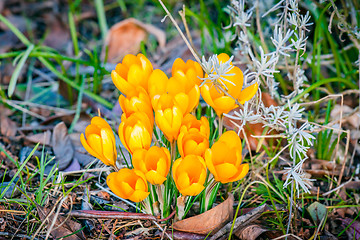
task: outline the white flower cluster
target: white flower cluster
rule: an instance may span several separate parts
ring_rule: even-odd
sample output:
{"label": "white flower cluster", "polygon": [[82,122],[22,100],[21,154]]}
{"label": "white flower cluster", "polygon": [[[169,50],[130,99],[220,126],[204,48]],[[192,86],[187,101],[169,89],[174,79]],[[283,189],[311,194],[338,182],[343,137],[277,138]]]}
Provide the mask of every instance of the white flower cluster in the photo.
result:
{"label": "white flower cluster", "polygon": [[[240,130],[247,123],[259,122],[260,121],[266,126],[281,132],[288,144],[290,155],[293,161],[292,167],[287,169],[287,178],[283,187],[287,187],[290,183],[294,183],[298,195],[302,188],[305,192],[309,192],[309,179],[306,179],[303,171],[302,166],[307,157],[306,153],[312,144],[315,137],[309,133],[311,126],[307,121],[298,128],[298,123],[303,117],[304,108],[300,108],[298,104],[290,104],[290,100],[303,91],[303,86],[307,81],[302,65],[306,61],[302,58],[306,50],[307,34],[311,25],[309,11],[302,15],[299,9],[299,0],[281,0],[267,11],[259,0],[255,1],[233,0],[229,7],[238,38],[237,37],[241,60],[246,61],[249,71],[245,75],[245,82],[251,81],[262,82],[272,97],[276,97],[282,103],[289,103],[285,106],[275,106],[265,107],[263,103],[258,104],[255,111],[254,104],[245,104],[243,108],[228,117],[241,121]],[[279,83],[275,79],[276,72],[285,76],[292,82],[294,91],[286,96],[281,96],[278,90]],[[274,23],[274,25],[266,26],[263,28],[252,24],[255,8],[260,15],[255,17],[267,18],[265,20],[260,22]],[[253,37],[249,33],[260,32],[264,30],[272,35],[266,39],[262,39],[262,44],[255,42]],[[268,46],[272,44],[271,51],[264,49],[264,45]]]}

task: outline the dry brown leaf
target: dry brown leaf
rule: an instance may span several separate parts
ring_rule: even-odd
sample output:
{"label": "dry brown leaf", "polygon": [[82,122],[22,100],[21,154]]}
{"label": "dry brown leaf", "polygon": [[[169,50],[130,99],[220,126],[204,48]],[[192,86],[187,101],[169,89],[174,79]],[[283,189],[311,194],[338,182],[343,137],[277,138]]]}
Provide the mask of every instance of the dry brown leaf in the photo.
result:
{"label": "dry brown leaf", "polygon": [[[80,223],[74,221],[68,218],[66,218],[60,215],[57,215],[56,222],[51,232],[51,236],[54,238],[60,238],[69,235],[71,235],[65,238],[67,240],[81,240],[86,239],[83,232],[84,231],[79,231],[81,227],[82,227]],[[47,220],[47,226],[50,227],[52,222],[54,219],[55,213],[52,213],[47,219],[47,217],[51,210],[49,208],[40,206],[41,205],[36,205],[36,208],[38,213],[41,220],[41,221],[45,221],[46,218]],[[77,231],[78,231],[76,234],[72,234]]]}
{"label": "dry brown leaf", "polygon": [[51,135],[51,131],[47,130],[48,131],[44,132],[27,136],[24,138],[27,140],[34,143],[40,143],[40,145],[50,145]]}
{"label": "dry brown leaf", "polygon": [[0,114],[0,133],[5,136],[8,137],[13,137],[16,135],[17,129],[16,123],[8,118],[6,115],[2,114]]}
{"label": "dry brown leaf", "polygon": [[234,199],[233,195],[229,194],[229,196],[224,202],[209,210],[202,214],[179,221],[174,223],[173,226],[174,229],[180,231],[201,234],[215,233],[222,227],[232,218],[233,214],[233,207]]}
{"label": "dry brown leaf", "polygon": [[235,234],[238,237],[243,240],[255,240],[263,233],[268,231],[267,229],[258,225],[254,224],[253,225],[249,225],[241,229],[236,231]]}
{"label": "dry brown leaf", "polygon": [[[150,24],[146,24],[136,19],[132,18],[128,18],[112,26],[108,32],[104,45],[104,50],[108,45],[108,56],[107,61],[112,63],[116,63],[120,61],[126,54],[137,54],[140,50],[140,46],[141,42],[146,40],[148,34],[154,35],[157,39],[159,43],[160,48],[164,48],[166,41],[166,36],[165,32],[158,28]],[[103,51],[102,56],[103,60],[105,57],[105,51]]]}
{"label": "dry brown leaf", "polygon": [[[354,109],[346,105],[340,106],[342,105],[336,104],[330,114],[332,120],[339,120],[342,112],[342,116],[343,118],[342,123],[349,123],[352,127],[357,128],[360,126],[360,118],[359,114],[354,113],[353,115]],[[344,116],[349,115],[351,116],[346,117]]]}
{"label": "dry brown leaf", "polygon": [[58,168],[59,170],[63,170],[64,169],[70,165],[73,159],[74,153],[74,148],[71,140],[68,134],[68,130],[64,122],[61,122],[55,126],[54,129],[52,139],[52,146],[56,157],[55,159],[58,164]]}

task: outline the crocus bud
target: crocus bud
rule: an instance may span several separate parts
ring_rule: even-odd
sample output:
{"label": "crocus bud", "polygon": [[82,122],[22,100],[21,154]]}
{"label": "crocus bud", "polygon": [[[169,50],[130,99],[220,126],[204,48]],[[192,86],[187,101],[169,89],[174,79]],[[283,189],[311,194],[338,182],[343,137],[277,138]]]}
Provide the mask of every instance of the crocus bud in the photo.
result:
{"label": "crocus bud", "polygon": [[144,55],[139,53],[137,56],[130,54],[126,55],[123,59],[122,63],[117,64],[116,68],[112,71],[111,75],[113,82],[120,92],[126,95],[133,90],[138,86],[140,86],[147,90],[148,84],[148,79],[153,70],[153,67],[151,63]]}
{"label": "crocus bud", "polygon": [[206,150],[205,154],[205,158],[206,164],[209,170],[214,176],[215,180],[224,183],[233,182],[241,179],[248,173],[249,169],[249,164],[241,164],[242,160],[242,147],[240,137],[233,131],[228,131],[221,135],[218,141],[213,144],[211,148]]}
{"label": "crocus bud", "polygon": [[152,138],[152,133],[153,131],[151,123],[147,115],[143,112],[135,112],[127,118],[122,117],[123,121],[120,124],[118,132],[119,133],[119,137],[121,141],[128,151],[132,154],[135,150],[140,149],[149,149],[151,144]]}
{"label": "crocus bud", "polygon": [[86,127],[85,134],[81,134],[80,139],[82,144],[87,151],[93,156],[100,160],[106,165],[111,166],[109,165],[115,166],[117,155],[115,139],[113,132],[109,124],[105,120],[100,117],[92,117],[91,124]]}

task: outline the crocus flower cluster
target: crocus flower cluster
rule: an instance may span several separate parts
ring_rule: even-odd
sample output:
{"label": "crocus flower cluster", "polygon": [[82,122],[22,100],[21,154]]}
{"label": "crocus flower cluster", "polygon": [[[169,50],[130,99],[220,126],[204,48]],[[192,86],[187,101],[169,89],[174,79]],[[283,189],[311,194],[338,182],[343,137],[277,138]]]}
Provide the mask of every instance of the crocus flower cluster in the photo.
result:
{"label": "crocus flower cluster", "polygon": [[[185,62],[181,59],[176,59],[173,65],[170,78],[160,69],[154,69],[150,61],[142,54],[134,55],[128,54],[116,67],[111,74],[113,82],[120,92],[119,103],[123,112],[118,130],[118,134],[122,143],[132,156],[132,168],[123,168],[119,170],[116,164],[117,154],[114,135],[109,124],[100,117],[94,117],[81,138],[82,144],[89,153],[107,165],[113,166],[116,171],[107,176],[107,183],[112,192],[121,197],[136,202],[141,201],[148,197],[152,185],[161,185],[168,180],[173,180],[179,192],[184,196],[196,196],[205,188],[206,181],[210,173],[216,181],[223,183],[234,182],[244,177],[249,172],[249,164],[242,164],[242,150],[241,141],[238,135],[232,131],[225,132],[211,147],[209,146],[210,130],[208,119],[204,116],[198,119],[192,114],[198,105],[201,93],[203,98],[215,111],[219,116],[237,107],[237,103],[242,103],[252,98],[258,89],[257,84],[243,89],[243,75],[240,69],[234,66],[229,75],[224,76],[228,81],[224,82],[230,97],[220,92],[208,82],[202,84],[204,74],[200,64],[191,60]],[[152,131],[158,127],[169,142],[170,148],[163,147],[167,143],[160,145],[161,138]],[[229,56],[221,53],[218,57],[220,62],[229,60]]]}

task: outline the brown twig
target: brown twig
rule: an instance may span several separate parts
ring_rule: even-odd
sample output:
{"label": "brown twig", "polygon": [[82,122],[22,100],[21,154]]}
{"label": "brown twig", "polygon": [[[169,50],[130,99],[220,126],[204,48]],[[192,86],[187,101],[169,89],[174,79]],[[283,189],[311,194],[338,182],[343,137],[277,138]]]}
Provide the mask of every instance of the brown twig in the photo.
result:
{"label": "brown twig", "polygon": [[71,211],[68,215],[79,218],[86,218],[107,219],[118,219],[137,220],[147,220],[158,221],[153,215],[141,213],[120,212],[114,211],[108,211],[88,210],[74,210],[76,211]]}

